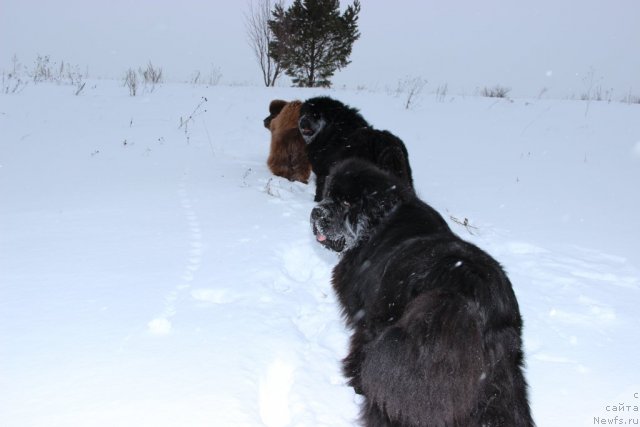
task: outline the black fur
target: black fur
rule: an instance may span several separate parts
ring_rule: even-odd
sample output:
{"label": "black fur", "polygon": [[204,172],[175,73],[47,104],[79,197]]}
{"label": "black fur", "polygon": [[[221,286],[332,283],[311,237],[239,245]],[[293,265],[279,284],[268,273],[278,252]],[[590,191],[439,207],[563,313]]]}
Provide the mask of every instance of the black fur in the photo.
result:
{"label": "black fur", "polygon": [[511,284],[500,265],[488,254],[454,234],[440,214],[419,199],[406,183],[365,161],[352,159],[336,165],[328,177],[323,200],[312,211],[311,220],[316,239],[329,248],[342,252],[340,261],[333,271],[333,286],[339,298],[347,324],[352,330],[350,350],[342,368],[350,383],[365,399],[361,409],[361,422],[367,426],[443,426],[533,427],[527,396],[527,387],[523,373],[523,356],[521,340],[522,320]]}
{"label": "black fur", "polygon": [[357,110],[329,97],[317,97],[310,99],[303,103],[300,114],[299,127],[307,146],[307,155],[316,176],[316,190],[315,201],[320,201],[323,193],[325,179],[333,165],[342,160],[352,157],[362,158],[370,161],[385,170],[399,177],[409,185],[413,186],[411,170],[405,145],[399,138],[387,131],[374,130]]}

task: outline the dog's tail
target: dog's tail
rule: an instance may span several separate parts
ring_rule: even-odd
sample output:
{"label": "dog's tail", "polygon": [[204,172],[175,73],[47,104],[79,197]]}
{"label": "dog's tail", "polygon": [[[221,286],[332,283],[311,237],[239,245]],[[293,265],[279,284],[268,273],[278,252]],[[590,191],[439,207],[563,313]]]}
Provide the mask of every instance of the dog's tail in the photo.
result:
{"label": "dog's tail", "polygon": [[398,322],[365,347],[360,379],[362,390],[375,410],[382,410],[392,420],[418,426],[445,426],[464,424],[476,408],[482,383],[486,378],[486,363],[483,350],[482,321],[477,305],[460,295],[440,290],[433,290],[425,293],[414,299]]}
{"label": "dog's tail", "polygon": [[364,347],[358,381],[368,404],[363,410],[363,418],[379,419],[382,414],[395,422],[418,426],[499,425],[518,427],[534,427],[526,397],[526,384],[521,370],[522,356],[519,329],[505,317],[500,321],[491,320],[488,327],[486,314],[474,299],[452,290],[436,289],[419,294],[406,308],[402,317],[393,325]]}

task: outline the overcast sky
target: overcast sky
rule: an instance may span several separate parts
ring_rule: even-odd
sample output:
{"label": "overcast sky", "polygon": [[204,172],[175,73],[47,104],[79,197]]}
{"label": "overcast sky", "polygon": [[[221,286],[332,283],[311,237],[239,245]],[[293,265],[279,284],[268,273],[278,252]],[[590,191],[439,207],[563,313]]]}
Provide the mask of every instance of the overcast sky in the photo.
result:
{"label": "overcast sky", "polygon": [[[334,86],[365,87],[379,89],[394,87],[404,76],[419,76],[428,80],[430,89],[446,83],[450,92],[472,94],[479,87],[499,85],[511,87],[513,96],[537,96],[546,89],[545,96],[578,96],[596,84],[614,91],[616,101],[630,92],[640,96],[640,0],[397,0],[363,0],[359,23],[361,38],[355,43],[350,65],[333,77]],[[88,0],[0,0],[0,69],[9,69],[14,53],[24,65],[31,65],[38,53],[79,65],[94,77],[121,77],[127,68],[141,66],[150,61],[162,67],[167,79],[185,81],[198,70],[205,74],[213,67],[219,67],[223,83],[261,84],[260,72],[246,41],[243,12],[248,9],[249,0],[131,0],[92,1]]]}

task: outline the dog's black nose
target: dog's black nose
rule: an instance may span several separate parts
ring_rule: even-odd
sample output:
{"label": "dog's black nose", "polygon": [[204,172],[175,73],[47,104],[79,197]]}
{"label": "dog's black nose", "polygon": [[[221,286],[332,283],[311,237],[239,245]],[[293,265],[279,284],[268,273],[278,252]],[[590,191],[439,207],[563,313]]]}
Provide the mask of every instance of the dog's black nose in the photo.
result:
{"label": "dog's black nose", "polygon": [[299,123],[299,128],[304,129],[310,129],[311,125],[311,123],[309,119],[305,116],[304,116],[300,118]]}

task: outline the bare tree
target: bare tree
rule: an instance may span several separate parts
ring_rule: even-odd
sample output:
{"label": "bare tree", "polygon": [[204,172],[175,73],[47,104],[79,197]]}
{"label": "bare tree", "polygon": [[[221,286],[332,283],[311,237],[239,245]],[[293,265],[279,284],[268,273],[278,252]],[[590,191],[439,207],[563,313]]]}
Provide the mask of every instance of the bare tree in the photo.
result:
{"label": "bare tree", "polygon": [[[282,71],[280,66],[269,56],[269,45],[273,39],[273,35],[268,24],[271,17],[272,4],[271,0],[257,0],[257,2],[250,0],[249,5],[249,10],[245,15],[245,27],[247,32],[248,42],[260,66],[264,83],[267,87],[274,86]],[[282,5],[283,0],[276,0],[276,4]]]}

